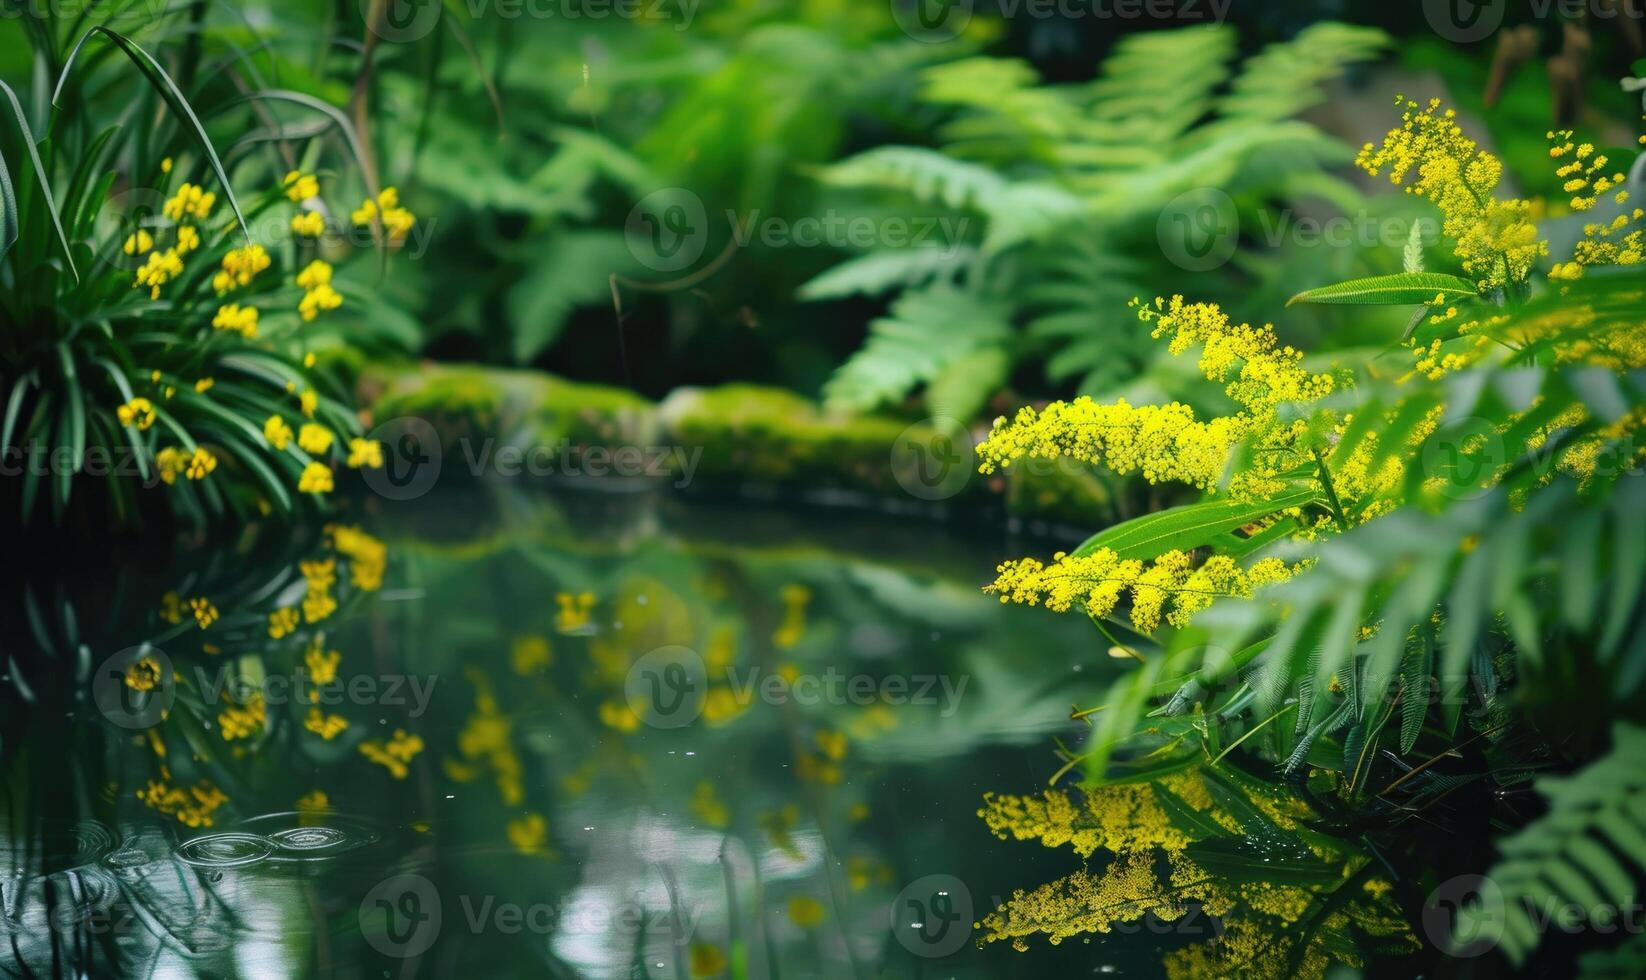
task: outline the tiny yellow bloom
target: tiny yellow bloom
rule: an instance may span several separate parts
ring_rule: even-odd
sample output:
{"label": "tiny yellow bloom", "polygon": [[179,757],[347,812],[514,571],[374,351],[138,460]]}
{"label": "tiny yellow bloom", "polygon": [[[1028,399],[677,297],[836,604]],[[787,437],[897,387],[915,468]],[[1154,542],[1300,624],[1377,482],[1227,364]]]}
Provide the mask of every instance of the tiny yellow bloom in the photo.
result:
{"label": "tiny yellow bloom", "polygon": [[156,413],[151,402],[147,398],[137,397],[116,408],[117,417],[122,425],[129,426],[135,426],[139,431],[147,430],[156,422]]}
{"label": "tiny yellow bloom", "polygon": [[318,397],[314,391],[305,389],[299,396],[300,409],[305,416],[313,418],[318,402]]}
{"label": "tiny yellow bloom", "polygon": [[263,432],[265,437],[274,449],[282,451],[286,448],[293,436],[292,428],[278,415],[271,415],[264,424]]}
{"label": "tiny yellow bloom", "polygon": [[123,245],[123,253],[130,256],[149,253],[153,246],[153,238],[146,230],[139,230],[127,238]]}
{"label": "tiny yellow bloom", "polygon": [[286,175],[283,182],[287,197],[292,201],[299,203],[319,195],[319,187],[317,177],[311,174],[303,174],[299,171],[293,170]]}
{"label": "tiny yellow bloom", "polygon": [[375,440],[360,438],[350,438],[349,443],[349,450],[347,458],[347,465],[352,468],[381,468],[383,464],[381,450],[381,443]]}
{"label": "tiny yellow bloom", "polygon": [[332,471],[326,465],[316,462],[310,462],[305,468],[300,476],[298,490],[304,493],[327,493],[332,491],[334,487]]}
{"label": "tiny yellow bloom", "polygon": [[327,452],[330,448],[334,440],[333,434],[323,426],[312,423],[306,423],[301,426],[298,436],[299,446],[306,452],[317,455]]}
{"label": "tiny yellow bloom", "polygon": [[312,238],[319,238],[325,232],[325,222],[324,217],[319,211],[303,211],[293,217],[290,226],[293,233],[297,235]]}
{"label": "tiny yellow bloom", "polygon": [[206,449],[197,447],[187,463],[186,475],[190,480],[201,481],[217,467],[217,461],[214,455]]}

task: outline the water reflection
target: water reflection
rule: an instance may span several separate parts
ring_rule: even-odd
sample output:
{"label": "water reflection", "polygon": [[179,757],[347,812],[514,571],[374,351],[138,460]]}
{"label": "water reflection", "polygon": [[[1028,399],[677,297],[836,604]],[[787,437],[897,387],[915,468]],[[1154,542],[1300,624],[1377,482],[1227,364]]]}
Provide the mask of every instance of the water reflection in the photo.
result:
{"label": "water reflection", "polygon": [[[1101,968],[1180,975],[1347,962],[1365,937],[1403,941],[1370,856],[1311,831],[1297,805],[1205,767],[1184,766],[1124,789],[1044,793],[1054,737],[1078,737],[1069,704],[1092,701],[1114,668],[1081,624],[999,604],[976,590],[982,571],[1025,545],[1001,540],[993,548],[898,521],[591,496],[550,499],[485,492],[340,521],[310,539],[281,535],[187,549],[171,566],[27,589],[16,620],[34,641],[9,667],[3,728],[7,791],[0,884],[8,972],[271,977],[325,974],[640,977],[1048,976]],[[1284,868],[1290,880],[1265,886],[1258,867]],[[1212,933],[1192,935],[1182,925],[1192,914]],[[1175,930],[1128,929],[1144,921],[1177,923]]]}

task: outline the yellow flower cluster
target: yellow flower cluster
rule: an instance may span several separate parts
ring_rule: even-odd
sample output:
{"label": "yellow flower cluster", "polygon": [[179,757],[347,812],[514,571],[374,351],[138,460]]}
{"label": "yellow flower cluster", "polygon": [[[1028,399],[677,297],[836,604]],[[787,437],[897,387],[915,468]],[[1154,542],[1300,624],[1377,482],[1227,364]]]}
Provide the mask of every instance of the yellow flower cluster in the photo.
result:
{"label": "yellow flower cluster", "polygon": [[319,195],[319,185],[317,177],[311,174],[304,174],[299,171],[293,170],[286,175],[282,183],[289,201],[300,204]]}
{"label": "yellow flower cluster", "polygon": [[[1583,237],[1575,243],[1571,261],[1556,264],[1550,271],[1550,279],[1571,281],[1581,278],[1586,267],[1605,265],[1630,266],[1646,262],[1646,228],[1637,224],[1646,216],[1646,210],[1636,207],[1615,215],[1611,220],[1584,224]],[[1625,177],[1620,171],[1606,176],[1607,157],[1595,153],[1591,144],[1573,145],[1571,131],[1549,132],[1551,158],[1560,159],[1570,155],[1573,160],[1557,169],[1557,175],[1567,179],[1563,189],[1574,195],[1569,203],[1574,211],[1591,210],[1601,195],[1614,191],[1614,202],[1621,205],[1629,200],[1629,192],[1621,187]]]}
{"label": "yellow flower cluster", "polygon": [[125,255],[132,256],[148,253],[153,247],[153,239],[148,231],[140,229],[127,238],[123,244],[122,250]]}
{"label": "yellow flower cluster", "polygon": [[1288,579],[1297,569],[1276,558],[1261,559],[1248,568],[1240,568],[1230,556],[1214,555],[1195,568],[1188,553],[1170,550],[1150,562],[1133,559],[1121,560],[1112,550],[1104,548],[1084,557],[1057,553],[1050,567],[1031,557],[998,565],[996,580],[985,590],[999,595],[1001,601],[1034,605],[1043,601],[1047,609],[1062,613],[1078,602],[1093,616],[1107,616],[1128,592],[1131,599],[1131,622],[1141,632],[1150,633],[1159,627],[1163,610],[1170,604],[1167,621],[1178,628],[1186,626],[1191,616],[1221,597],[1249,597],[1259,587]]}
{"label": "yellow flower cluster", "polygon": [[297,285],[306,291],[299,305],[300,316],[305,321],[313,321],[321,312],[338,308],[342,305],[343,297],[332,286],[333,269],[330,264],[318,259],[313,261],[300,272],[296,280]]}
{"label": "yellow flower cluster", "polygon": [[162,212],[165,217],[176,222],[191,218],[201,221],[207,220],[215,204],[216,196],[214,192],[205,191],[201,187],[185,182],[179,188],[177,192],[163,203]]}
{"label": "yellow flower cluster", "polygon": [[305,729],[318,735],[325,741],[331,741],[349,727],[349,723],[344,717],[338,714],[327,715],[317,706],[311,706],[305,718],[304,725]]}
{"label": "yellow flower cluster", "polygon": [[1047,847],[1071,846],[1083,859],[1100,850],[1119,852],[1160,847],[1173,852],[1189,845],[1191,839],[1173,825],[1151,782],[1107,785],[1093,788],[1078,802],[1066,791],[1053,789],[1036,796],[984,794],[984,806],[977,813],[999,839],[1037,840]]}
{"label": "yellow flower cluster", "polygon": [[162,677],[162,670],[157,660],[151,656],[146,656],[128,666],[124,674],[124,684],[134,690],[146,692],[155,689]]}
{"label": "yellow flower cluster", "polygon": [[518,805],[523,799],[523,766],[511,743],[512,721],[500,711],[489,679],[479,669],[465,668],[465,675],[476,690],[475,709],[458,735],[457,744],[461,759],[447,759],[443,765],[448,776],[462,782],[473,781],[479,774],[482,766],[491,769],[502,802],[508,806]]}
{"label": "yellow flower cluster", "polygon": [[134,426],[140,431],[149,429],[156,421],[156,411],[148,398],[136,397],[117,407],[116,415],[122,425]]}
{"label": "yellow flower cluster", "polygon": [[226,304],[218,309],[212,322],[213,329],[235,331],[248,340],[255,339],[258,333],[259,319],[259,311],[257,307],[247,305],[243,307],[238,304]]}
{"label": "yellow flower cluster", "polygon": [[170,773],[162,766],[161,779],[149,781],[146,787],[136,792],[136,797],[147,806],[164,815],[173,817],[186,826],[193,828],[213,826],[213,813],[228,800],[227,796],[211,782],[203,779],[190,788],[170,785]]}
{"label": "yellow flower cluster", "polygon": [[310,210],[300,212],[291,219],[290,227],[293,233],[300,236],[312,238],[319,238],[325,232],[325,219],[321,212]]}
{"label": "yellow flower cluster", "polygon": [[784,606],[783,618],[773,637],[773,645],[779,649],[789,649],[796,645],[804,635],[806,623],[806,609],[811,597],[810,590],[803,585],[790,583],[782,588],[779,597]]}
{"label": "yellow flower cluster", "polygon": [[293,431],[288,423],[280,415],[272,415],[266,420],[263,430],[263,434],[273,448],[279,451],[285,450],[293,437]]}
{"label": "yellow flower cluster", "polygon": [[256,692],[242,705],[230,705],[217,715],[219,727],[224,740],[233,740],[251,737],[263,728],[266,722],[266,707],[263,695]]}
{"label": "yellow flower cluster", "polygon": [[381,541],[356,527],[341,525],[331,525],[326,530],[331,537],[334,550],[349,559],[349,568],[352,585],[363,591],[375,591],[380,588],[387,561],[387,548]]}
{"label": "yellow flower cluster", "polygon": [[268,619],[268,633],[271,639],[281,639],[294,631],[299,624],[299,611],[294,607],[283,607],[270,613]]}
{"label": "yellow flower cluster", "polygon": [[586,592],[576,595],[562,592],[556,594],[555,599],[558,609],[555,619],[555,629],[562,634],[576,632],[584,628],[589,622],[597,600],[593,594]]}
{"label": "yellow flower cluster", "polygon": [[253,244],[231,250],[222,259],[220,271],[213,275],[212,286],[217,293],[224,294],[236,288],[250,285],[255,276],[269,268],[272,260],[262,245]]}
{"label": "yellow flower cluster", "polygon": [[322,494],[331,492],[334,488],[334,481],[331,469],[323,463],[317,462],[309,462],[304,468],[299,477],[298,491],[302,493],[317,493]]}
{"label": "yellow flower cluster", "polygon": [[415,216],[408,210],[400,206],[397,189],[393,187],[383,189],[375,201],[369,198],[350,215],[356,226],[368,226],[380,217],[389,241],[394,244],[403,241],[415,223]]}
{"label": "yellow flower cluster", "polygon": [[190,600],[190,609],[200,629],[205,630],[218,620],[220,615],[214,604],[204,597],[196,597]]}
{"label": "yellow flower cluster", "polygon": [[304,664],[308,678],[314,685],[328,685],[335,682],[341,655],[338,651],[325,651],[317,638],[305,651]]}
{"label": "yellow flower cluster", "polygon": [[149,287],[151,299],[159,300],[161,287],[180,276],[183,271],[183,264],[179,253],[174,249],[168,249],[163,251],[150,253],[142,266],[136,271],[134,287]]}
{"label": "yellow flower cluster", "polygon": [[505,830],[511,844],[517,852],[526,855],[535,855],[544,853],[547,839],[547,824],[543,814],[531,812],[509,822]]}
{"label": "yellow flower cluster", "polygon": [[298,444],[305,452],[317,455],[327,453],[334,441],[334,435],[323,426],[313,423],[304,423],[298,433]]}
{"label": "yellow flower cluster", "polygon": [[1438,98],[1422,106],[1412,100],[1396,97],[1403,110],[1403,126],[1389,131],[1380,145],[1365,144],[1355,163],[1374,177],[1386,171],[1392,183],[1402,185],[1414,170],[1418,178],[1405,189],[1432,201],[1442,212],[1444,234],[1455,241],[1457,257],[1483,290],[1524,281],[1537,259],[1547,253],[1547,243],[1538,238],[1529,203],[1518,199],[1499,200],[1492,195],[1502,178],[1502,164],[1494,155],[1484,151],[1457,125],[1455,109],[1441,110]]}
{"label": "yellow flower cluster", "polygon": [[424,743],[420,736],[397,729],[388,741],[368,740],[359,745],[359,752],[369,760],[385,767],[395,779],[404,779],[409,772],[408,763],[424,749]]}
{"label": "yellow flower cluster", "polygon": [[[1169,302],[1158,297],[1152,306],[1134,301],[1140,320],[1153,323],[1154,337],[1170,336],[1169,350],[1175,355],[1199,345],[1199,368],[1208,379],[1226,382],[1225,391],[1243,410],[1234,415],[1202,421],[1184,404],[1132,406],[1126,399],[1103,405],[1083,396],[1071,402],[1055,401],[1039,411],[1022,407],[1013,420],[998,418],[988,438],[978,446],[981,472],[989,473],[1022,457],[1053,459],[1065,456],[1106,467],[1121,475],[1139,471],[1150,482],[1182,482],[1208,491],[1216,488],[1236,444],[1254,438],[1278,466],[1278,450],[1290,446],[1297,429],[1277,423],[1277,408],[1284,403],[1312,403],[1333,391],[1334,379],[1304,370],[1300,351],[1279,344],[1271,326],[1236,325],[1214,304],[1189,304],[1176,295]],[[1233,490],[1243,495],[1272,489],[1261,482],[1269,470],[1249,472]]]}
{"label": "yellow flower cluster", "polygon": [[160,477],[168,485],[174,484],[179,474],[186,475],[189,480],[202,480],[216,469],[217,462],[216,457],[208,450],[198,446],[191,454],[175,447],[167,447],[157,451],[155,459]]}
{"label": "yellow flower cluster", "polygon": [[350,438],[346,463],[351,469],[367,468],[376,469],[383,467],[382,450],[381,443],[375,440],[360,438]]}

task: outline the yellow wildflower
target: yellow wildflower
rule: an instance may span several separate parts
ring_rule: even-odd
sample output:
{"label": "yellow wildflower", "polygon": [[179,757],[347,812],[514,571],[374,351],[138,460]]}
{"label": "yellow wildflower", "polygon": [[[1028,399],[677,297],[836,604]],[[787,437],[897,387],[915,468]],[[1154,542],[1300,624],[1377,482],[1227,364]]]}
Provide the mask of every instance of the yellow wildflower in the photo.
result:
{"label": "yellow wildflower", "polygon": [[349,722],[342,716],[338,714],[327,715],[317,706],[311,706],[305,718],[304,725],[305,729],[318,735],[325,741],[331,741],[340,733],[348,728]]}
{"label": "yellow wildflower", "polygon": [[270,613],[268,619],[268,633],[271,639],[280,639],[294,631],[299,623],[299,613],[295,607],[282,607]]}
{"label": "yellow wildflower", "polygon": [[509,822],[506,831],[510,842],[519,853],[529,855],[542,853],[547,836],[547,825],[542,813],[530,812],[522,817]]}
{"label": "yellow wildflower", "polygon": [[323,426],[312,423],[306,423],[301,426],[298,436],[298,444],[305,452],[318,455],[328,451],[334,440],[333,434]]}
{"label": "yellow wildflower", "polygon": [[306,465],[299,478],[298,491],[304,493],[329,493],[335,488],[331,469],[322,463],[316,462],[311,462]]}
{"label": "yellow wildflower", "polygon": [[283,418],[278,415],[272,415],[266,420],[263,430],[263,434],[273,448],[278,451],[284,451],[293,437],[293,431]]}
{"label": "yellow wildflower", "polygon": [[226,304],[218,309],[212,322],[214,329],[236,331],[248,340],[253,339],[258,335],[259,311],[257,307],[251,306],[242,307],[237,304]]}
{"label": "yellow wildflower", "polygon": [[187,463],[185,472],[188,479],[197,481],[202,480],[216,468],[217,460],[211,452],[201,447],[197,447],[189,458]]}
{"label": "yellow wildflower", "polygon": [[375,440],[360,438],[350,438],[346,464],[352,468],[379,468],[383,467],[381,448],[381,443]]}
{"label": "yellow wildflower", "polygon": [[152,404],[147,398],[137,397],[117,407],[116,411],[117,417],[122,425],[134,426],[140,431],[146,430],[154,424],[157,416]]}
{"label": "yellow wildflower", "polygon": [[214,276],[213,287],[219,293],[225,293],[235,288],[249,285],[255,276],[270,267],[271,259],[263,246],[254,244],[234,249],[225,255],[221,264],[221,270]]}
{"label": "yellow wildflower", "polygon": [[177,239],[175,248],[181,256],[200,248],[202,240],[198,231],[193,225],[184,225],[177,229]]}
{"label": "yellow wildflower", "polygon": [[391,243],[398,243],[404,239],[415,223],[415,216],[408,210],[399,206],[397,189],[391,187],[383,189],[375,201],[368,198],[351,215],[352,221],[359,226],[369,225],[379,217]]}
{"label": "yellow wildflower", "polygon": [[150,253],[142,266],[136,271],[135,287],[149,287],[151,299],[159,299],[161,287],[180,276],[183,271],[183,265],[178,252],[174,249]]}
{"label": "yellow wildflower", "polygon": [[320,212],[311,210],[302,212],[292,217],[290,225],[292,232],[297,235],[312,238],[319,238],[325,232],[325,222],[324,217]]}
{"label": "yellow wildflower", "polygon": [[286,175],[282,183],[288,198],[295,203],[300,203],[315,197],[319,196],[319,186],[317,176],[310,174],[304,174],[294,169]]}
{"label": "yellow wildflower", "polygon": [[215,203],[216,196],[214,192],[209,192],[191,183],[184,182],[174,195],[163,203],[162,212],[169,219],[180,222],[186,218],[193,218],[203,221],[208,218]]}
{"label": "yellow wildflower", "polygon": [[140,229],[126,239],[122,247],[123,252],[128,256],[133,256],[148,253],[153,248],[153,237],[146,231]]}
{"label": "yellow wildflower", "polygon": [[370,760],[385,767],[395,779],[404,779],[409,771],[407,764],[424,749],[424,742],[419,736],[397,729],[386,743],[379,740],[366,740],[359,745],[359,752]]}

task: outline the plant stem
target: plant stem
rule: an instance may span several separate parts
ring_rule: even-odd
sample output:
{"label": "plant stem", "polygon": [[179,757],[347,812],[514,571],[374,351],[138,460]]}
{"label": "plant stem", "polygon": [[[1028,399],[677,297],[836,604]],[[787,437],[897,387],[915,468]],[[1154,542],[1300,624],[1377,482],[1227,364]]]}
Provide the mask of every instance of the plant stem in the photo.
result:
{"label": "plant stem", "polygon": [[1335,521],[1339,526],[1340,530],[1345,531],[1349,530],[1349,523],[1337,493],[1324,459],[1318,448],[1311,449],[1316,462],[1320,479]]}

